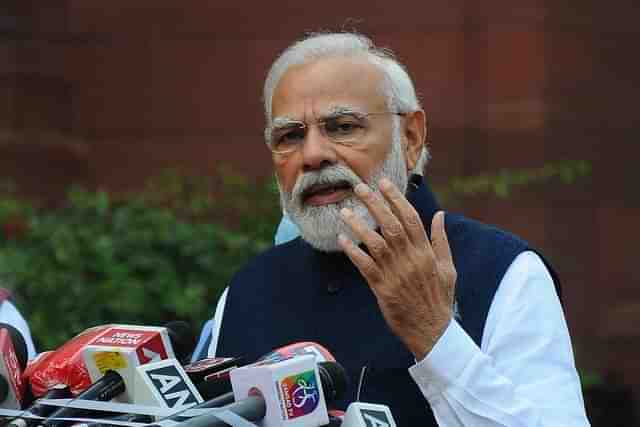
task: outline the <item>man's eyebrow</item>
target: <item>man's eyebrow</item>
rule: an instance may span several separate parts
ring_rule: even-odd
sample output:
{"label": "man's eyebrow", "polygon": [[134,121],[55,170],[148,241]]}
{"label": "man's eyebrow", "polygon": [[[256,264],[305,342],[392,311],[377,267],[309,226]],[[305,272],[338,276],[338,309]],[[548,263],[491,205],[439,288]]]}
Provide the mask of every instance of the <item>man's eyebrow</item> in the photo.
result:
{"label": "man's eyebrow", "polygon": [[[342,115],[349,114],[365,114],[365,112],[360,109],[353,106],[347,105],[338,105],[330,108],[325,114],[321,114],[318,118],[318,121],[321,121],[338,117]],[[273,118],[271,128],[279,128],[303,122],[302,120],[293,118],[286,116],[280,116]]]}
{"label": "man's eyebrow", "polygon": [[331,108],[326,114],[322,115],[319,119],[320,121],[337,117],[343,115],[352,114],[350,115],[356,114],[356,115],[360,114],[364,114],[364,112],[358,108],[352,106],[344,105],[339,105]]}

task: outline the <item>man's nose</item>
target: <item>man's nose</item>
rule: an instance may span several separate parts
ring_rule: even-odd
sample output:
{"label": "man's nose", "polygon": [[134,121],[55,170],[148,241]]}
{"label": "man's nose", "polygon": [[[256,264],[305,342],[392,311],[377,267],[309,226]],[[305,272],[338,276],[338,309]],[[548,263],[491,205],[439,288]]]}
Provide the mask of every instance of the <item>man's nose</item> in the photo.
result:
{"label": "man's nose", "polygon": [[335,146],[320,130],[319,126],[309,126],[304,142],[301,147],[303,159],[303,166],[305,171],[311,171],[320,169],[335,164],[337,159],[336,158]]}

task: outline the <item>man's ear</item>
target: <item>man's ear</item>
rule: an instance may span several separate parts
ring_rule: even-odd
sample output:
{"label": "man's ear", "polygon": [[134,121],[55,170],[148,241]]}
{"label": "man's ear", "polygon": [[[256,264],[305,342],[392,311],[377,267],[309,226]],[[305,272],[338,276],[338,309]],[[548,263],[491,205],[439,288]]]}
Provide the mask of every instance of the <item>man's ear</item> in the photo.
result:
{"label": "man's ear", "polygon": [[421,154],[425,142],[427,129],[426,128],[426,116],[424,110],[419,110],[409,113],[407,113],[402,121],[404,124],[403,128],[405,142],[403,147],[408,169],[409,172],[414,169]]}

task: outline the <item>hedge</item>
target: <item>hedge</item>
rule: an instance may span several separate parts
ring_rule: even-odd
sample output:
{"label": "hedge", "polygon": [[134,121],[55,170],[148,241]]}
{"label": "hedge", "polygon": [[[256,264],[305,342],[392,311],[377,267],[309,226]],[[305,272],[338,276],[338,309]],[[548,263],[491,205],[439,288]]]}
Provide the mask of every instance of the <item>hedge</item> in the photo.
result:
{"label": "hedge", "polygon": [[215,302],[235,271],[251,257],[271,244],[275,228],[280,217],[277,199],[272,181],[255,182],[227,173],[214,178],[192,177],[170,171],[151,181],[143,192],[114,196],[104,192],[72,188],[61,205],[54,209],[38,208],[33,202],[21,199],[6,189],[0,200],[0,222],[2,229],[0,240],[0,283],[14,292],[16,301],[28,319],[39,350],[55,348],[77,333],[91,326],[113,322],[158,325],[177,319],[188,320],[196,333],[204,321],[212,316]]}

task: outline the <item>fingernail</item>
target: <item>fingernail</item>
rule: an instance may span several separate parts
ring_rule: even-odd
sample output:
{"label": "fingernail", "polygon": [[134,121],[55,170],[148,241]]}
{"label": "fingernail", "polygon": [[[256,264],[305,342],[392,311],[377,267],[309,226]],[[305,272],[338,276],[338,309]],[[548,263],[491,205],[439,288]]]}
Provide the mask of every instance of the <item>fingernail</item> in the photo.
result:
{"label": "fingernail", "polygon": [[355,190],[356,194],[361,195],[367,194],[370,190],[368,186],[366,184],[360,183],[361,184],[356,185]]}
{"label": "fingernail", "polygon": [[341,216],[345,218],[348,218],[352,213],[350,209],[346,208],[342,208],[340,211]]}

